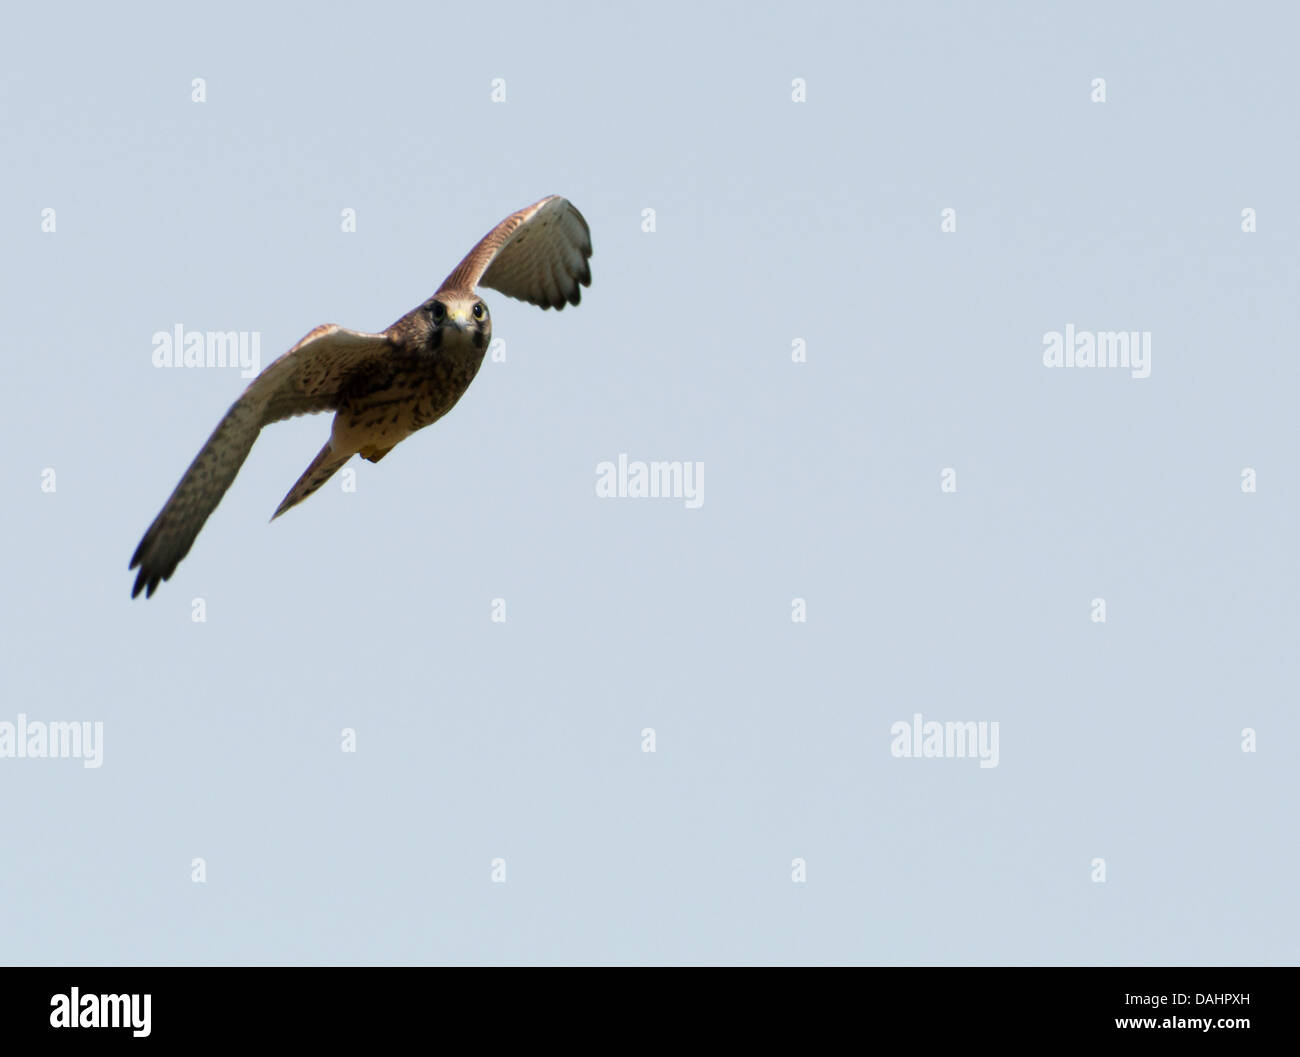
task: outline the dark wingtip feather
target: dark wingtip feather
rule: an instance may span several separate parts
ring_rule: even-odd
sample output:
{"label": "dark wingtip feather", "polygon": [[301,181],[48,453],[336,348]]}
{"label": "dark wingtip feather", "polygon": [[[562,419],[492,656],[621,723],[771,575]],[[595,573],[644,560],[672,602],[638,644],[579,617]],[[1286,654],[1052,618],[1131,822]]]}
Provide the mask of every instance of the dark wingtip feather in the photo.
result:
{"label": "dark wingtip feather", "polygon": [[150,575],[145,563],[145,552],[154,536],[157,525],[156,521],[146,532],[135,550],[129,563],[128,570],[139,568],[131,594],[133,600],[148,586],[147,598],[153,593],[153,584],[149,583]]}
{"label": "dark wingtip feather", "polygon": [[168,577],[160,576],[157,572],[153,572],[142,566],[135,581],[131,595],[133,600],[143,592],[146,598],[150,598],[157,588],[159,583]]}

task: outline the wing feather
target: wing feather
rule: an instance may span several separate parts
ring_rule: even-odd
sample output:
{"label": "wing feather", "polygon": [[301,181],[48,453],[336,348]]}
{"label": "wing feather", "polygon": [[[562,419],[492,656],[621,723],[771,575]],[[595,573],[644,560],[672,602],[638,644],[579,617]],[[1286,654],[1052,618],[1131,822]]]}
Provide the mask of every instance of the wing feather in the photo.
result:
{"label": "wing feather", "polygon": [[393,346],[385,335],[353,331],[330,324],[316,328],[258,375],[218,424],[139,543],[128,568],[140,567],[131,597],[145,590],[147,598],[167,579],[190,550],[201,529],[235,479],[263,426],[297,415],[334,409],[352,379],[380,367]]}
{"label": "wing feather", "polygon": [[438,291],[472,291],[477,285],[497,290],[508,296],[546,308],[563,309],[566,304],[580,304],[582,286],[591,286],[590,260],[593,252],[589,227],[580,212],[562,196],[550,196],[507,217],[483,237],[443,283]]}

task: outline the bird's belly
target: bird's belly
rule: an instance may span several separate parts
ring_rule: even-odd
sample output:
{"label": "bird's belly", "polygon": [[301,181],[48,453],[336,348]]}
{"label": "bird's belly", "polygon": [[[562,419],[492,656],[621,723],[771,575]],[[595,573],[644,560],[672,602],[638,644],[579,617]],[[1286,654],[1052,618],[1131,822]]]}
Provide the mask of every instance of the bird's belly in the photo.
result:
{"label": "bird's belly", "polygon": [[336,416],[332,430],[331,445],[336,452],[360,452],[364,454],[372,450],[390,448],[414,432],[410,407],[394,406],[378,408],[341,410]]}
{"label": "bird's belly", "polygon": [[454,372],[440,372],[441,377],[427,378],[401,391],[388,390],[370,394],[341,408],[335,416],[332,433],[332,446],[335,451],[360,452],[364,456],[373,451],[390,448],[416,431],[436,421],[449,411],[463,394],[473,376],[463,377],[450,377]]}

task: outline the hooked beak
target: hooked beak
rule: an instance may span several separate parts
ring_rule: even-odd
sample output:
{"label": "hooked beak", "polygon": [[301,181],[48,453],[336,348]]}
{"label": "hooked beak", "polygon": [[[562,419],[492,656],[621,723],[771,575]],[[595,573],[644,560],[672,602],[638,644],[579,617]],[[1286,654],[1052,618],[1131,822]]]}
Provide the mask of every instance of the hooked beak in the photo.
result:
{"label": "hooked beak", "polygon": [[446,318],[448,322],[455,326],[457,330],[464,332],[469,329],[470,323],[468,312],[462,309],[453,311],[449,311]]}

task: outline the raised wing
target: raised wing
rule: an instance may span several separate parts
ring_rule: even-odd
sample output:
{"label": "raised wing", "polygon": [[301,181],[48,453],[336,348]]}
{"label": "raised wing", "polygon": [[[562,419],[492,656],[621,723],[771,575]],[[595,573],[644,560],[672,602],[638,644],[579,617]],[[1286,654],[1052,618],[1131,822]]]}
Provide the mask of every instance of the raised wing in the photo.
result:
{"label": "raised wing", "polygon": [[170,575],[192,547],[197,535],[234,480],[264,425],[297,415],[336,409],[342,393],[371,372],[382,369],[393,347],[386,335],[352,331],[331,324],[316,328],[259,374],[221,420],[138,545],[128,568],[140,567],[131,597],[145,590],[147,598]]}
{"label": "raised wing", "polygon": [[479,285],[542,307],[559,309],[580,303],[581,286],[591,286],[589,261],[593,251],[589,227],[580,212],[562,196],[550,196],[500,221],[473,249],[442,284],[438,291],[471,291]]}

